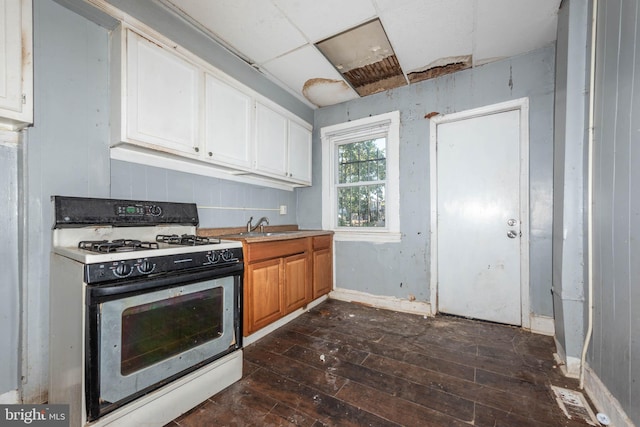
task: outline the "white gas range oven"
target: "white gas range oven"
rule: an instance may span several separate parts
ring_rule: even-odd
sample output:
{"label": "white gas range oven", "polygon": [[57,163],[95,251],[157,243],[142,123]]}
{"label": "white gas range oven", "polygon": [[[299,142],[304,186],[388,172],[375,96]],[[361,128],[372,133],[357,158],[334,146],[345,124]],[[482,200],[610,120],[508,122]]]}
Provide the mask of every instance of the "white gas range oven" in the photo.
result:
{"label": "white gas range oven", "polygon": [[241,243],[195,236],[198,217],[196,204],[85,198],[54,196],[53,246],[50,275],[50,368],[49,403],[70,404],[70,426],[96,425],[123,426],[162,426],[242,377],[242,344],[241,323],[243,260]]}

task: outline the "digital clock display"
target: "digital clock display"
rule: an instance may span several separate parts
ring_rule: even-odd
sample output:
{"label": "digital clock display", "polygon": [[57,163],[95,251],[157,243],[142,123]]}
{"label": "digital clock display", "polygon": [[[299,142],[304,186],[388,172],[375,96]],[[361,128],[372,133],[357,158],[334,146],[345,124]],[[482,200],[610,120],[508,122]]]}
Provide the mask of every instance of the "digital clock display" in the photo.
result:
{"label": "digital clock display", "polygon": [[119,216],[136,216],[136,217],[145,215],[147,210],[146,206],[138,205],[120,205],[116,207],[116,214]]}

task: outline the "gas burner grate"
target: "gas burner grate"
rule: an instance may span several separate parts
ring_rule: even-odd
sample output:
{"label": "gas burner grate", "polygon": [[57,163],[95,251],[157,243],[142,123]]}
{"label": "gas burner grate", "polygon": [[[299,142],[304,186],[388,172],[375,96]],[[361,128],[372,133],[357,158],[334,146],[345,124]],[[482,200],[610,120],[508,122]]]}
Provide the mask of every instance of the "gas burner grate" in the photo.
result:
{"label": "gas burner grate", "polygon": [[220,239],[186,234],[180,235],[172,234],[174,235],[156,235],[156,241],[159,242],[169,244],[187,246],[195,246],[213,244],[218,244],[221,242]]}
{"label": "gas burner grate", "polygon": [[154,242],[148,242],[131,239],[119,239],[111,241],[104,240],[100,241],[80,241],[77,248],[87,250],[94,252],[103,253],[124,252],[144,250],[158,249],[159,247],[158,243]]}

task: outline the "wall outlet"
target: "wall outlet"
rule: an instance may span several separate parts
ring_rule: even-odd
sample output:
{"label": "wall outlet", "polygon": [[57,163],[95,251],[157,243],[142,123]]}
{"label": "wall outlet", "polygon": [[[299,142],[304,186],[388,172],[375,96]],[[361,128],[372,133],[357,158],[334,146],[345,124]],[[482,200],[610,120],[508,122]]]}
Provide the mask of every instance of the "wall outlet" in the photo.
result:
{"label": "wall outlet", "polygon": [[287,206],[285,205],[280,205],[279,210],[280,215],[286,215],[287,213]]}

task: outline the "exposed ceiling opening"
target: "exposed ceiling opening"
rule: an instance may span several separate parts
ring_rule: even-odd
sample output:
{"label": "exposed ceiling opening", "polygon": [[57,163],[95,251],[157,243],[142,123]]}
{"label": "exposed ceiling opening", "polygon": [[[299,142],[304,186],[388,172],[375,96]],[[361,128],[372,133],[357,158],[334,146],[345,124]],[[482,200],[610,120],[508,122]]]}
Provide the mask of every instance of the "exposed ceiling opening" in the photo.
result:
{"label": "exposed ceiling opening", "polygon": [[353,87],[361,97],[385,90],[407,85],[405,77],[379,18],[357,27],[346,31],[317,43],[315,45]]}
{"label": "exposed ceiling opening", "polygon": [[561,0],[332,0],[312,1],[290,0],[151,0],[162,3],[241,57],[276,83],[313,108],[328,106],[389,89],[452,73],[537,49],[555,41],[558,11]]}

